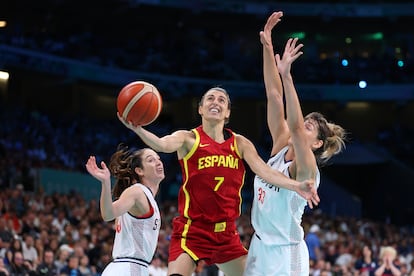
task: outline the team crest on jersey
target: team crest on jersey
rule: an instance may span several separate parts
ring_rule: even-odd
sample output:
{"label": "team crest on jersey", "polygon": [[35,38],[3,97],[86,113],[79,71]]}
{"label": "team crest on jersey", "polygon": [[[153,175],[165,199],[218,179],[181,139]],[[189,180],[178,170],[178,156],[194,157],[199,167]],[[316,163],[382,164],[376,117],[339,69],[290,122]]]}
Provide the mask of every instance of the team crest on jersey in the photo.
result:
{"label": "team crest on jersey", "polygon": [[121,231],[121,224],[119,221],[116,225],[116,229],[115,229],[117,233],[120,233]]}

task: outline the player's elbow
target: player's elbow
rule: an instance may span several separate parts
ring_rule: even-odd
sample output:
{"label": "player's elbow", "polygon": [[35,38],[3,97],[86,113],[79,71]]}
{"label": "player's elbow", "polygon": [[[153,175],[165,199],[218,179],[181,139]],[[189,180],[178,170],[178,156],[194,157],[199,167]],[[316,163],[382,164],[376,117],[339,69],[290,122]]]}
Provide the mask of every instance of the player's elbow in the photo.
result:
{"label": "player's elbow", "polygon": [[114,220],[114,218],[112,217],[103,217],[103,220],[106,222],[110,222]]}
{"label": "player's elbow", "polygon": [[107,222],[113,221],[115,219],[113,215],[108,214],[104,213],[101,213],[101,216],[104,221]]}

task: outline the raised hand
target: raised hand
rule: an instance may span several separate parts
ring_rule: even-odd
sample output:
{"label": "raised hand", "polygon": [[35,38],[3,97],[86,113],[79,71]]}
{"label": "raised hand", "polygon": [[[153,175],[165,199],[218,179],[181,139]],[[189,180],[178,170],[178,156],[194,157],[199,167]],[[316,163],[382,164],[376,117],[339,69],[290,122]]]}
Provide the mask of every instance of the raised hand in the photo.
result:
{"label": "raised hand", "polygon": [[272,30],[281,20],[282,15],[283,17],[283,12],[279,11],[280,12],[274,12],[268,19],[264,27],[264,30],[260,32],[260,40],[263,45],[267,47],[270,46],[272,47]]}
{"label": "raised hand", "polygon": [[308,204],[311,209],[319,204],[320,200],[319,196],[316,189],[314,185],[314,181],[312,180],[305,180],[300,183],[297,193],[307,200]]}
{"label": "raised hand", "polygon": [[96,160],[95,156],[90,156],[86,164],[86,168],[87,170],[92,176],[101,181],[105,181],[110,180],[110,172],[106,165],[102,160],[101,165],[102,168],[99,168],[96,162]]}
{"label": "raised hand", "polygon": [[122,122],[123,126],[124,125],[128,128],[134,131],[139,128],[141,128],[141,126],[135,126],[131,123],[133,122],[129,122],[118,113],[117,114],[118,119]]}
{"label": "raised hand", "polygon": [[275,58],[279,73],[283,76],[285,76],[290,73],[291,68],[291,64],[300,56],[304,53],[300,51],[304,44],[300,44],[296,45],[298,40],[298,38],[290,38],[287,42],[285,46],[285,49],[282,58],[281,58],[279,54],[276,54]]}

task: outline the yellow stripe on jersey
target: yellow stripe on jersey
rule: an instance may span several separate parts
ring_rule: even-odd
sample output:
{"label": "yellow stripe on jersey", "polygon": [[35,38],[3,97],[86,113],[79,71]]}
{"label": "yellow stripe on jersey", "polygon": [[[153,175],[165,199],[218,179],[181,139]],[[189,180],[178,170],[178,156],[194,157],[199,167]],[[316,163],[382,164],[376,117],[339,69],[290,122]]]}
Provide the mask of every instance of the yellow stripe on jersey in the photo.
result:
{"label": "yellow stripe on jersey", "polygon": [[241,192],[245,182],[245,178],[246,172],[243,173],[242,183],[243,183],[240,187],[238,194],[240,199],[239,204],[239,215],[241,214],[242,210],[242,199],[243,201],[242,197]]}
{"label": "yellow stripe on jersey", "polygon": [[238,149],[236,136],[237,136],[235,132],[233,132],[234,138],[234,150],[239,157],[241,160],[242,158],[240,154]]}
{"label": "yellow stripe on jersey", "polygon": [[[240,197],[239,206],[239,214],[241,214],[242,208],[242,197],[241,192],[245,182],[245,178],[246,172],[244,172],[242,180],[243,185],[240,186],[239,193],[239,199]],[[238,149],[237,143],[236,134],[237,133],[233,132],[234,138],[234,145],[235,146],[231,145],[232,152],[233,151],[238,155],[241,160],[242,158]]]}
{"label": "yellow stripe on jersey", "polygon": [[185,181],[183,184],[183,191],[185,195],[184,218],[185,217],[189,219],[188,211],[190,202],[190,197],[188,192],[186,188],[189,178],[188,169],[188,161],[197,149],[200,142],[200,136],[197,130],[194,129],[192,130],[195,135],[195,141],[193,146],[189,152],[189,153],[184,156],[182,161],[183,161],[184,170],[185,174]]}

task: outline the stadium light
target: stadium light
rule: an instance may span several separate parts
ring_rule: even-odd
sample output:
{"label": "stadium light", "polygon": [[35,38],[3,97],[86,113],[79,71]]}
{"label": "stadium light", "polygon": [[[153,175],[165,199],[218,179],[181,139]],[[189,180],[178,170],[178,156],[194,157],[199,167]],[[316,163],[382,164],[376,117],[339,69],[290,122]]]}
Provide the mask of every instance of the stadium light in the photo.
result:
{"label": "stadium light", "polygon": [[9,73],[5,71],[0,71],[0,80],[6,80],[6,82],[9,78]]}

